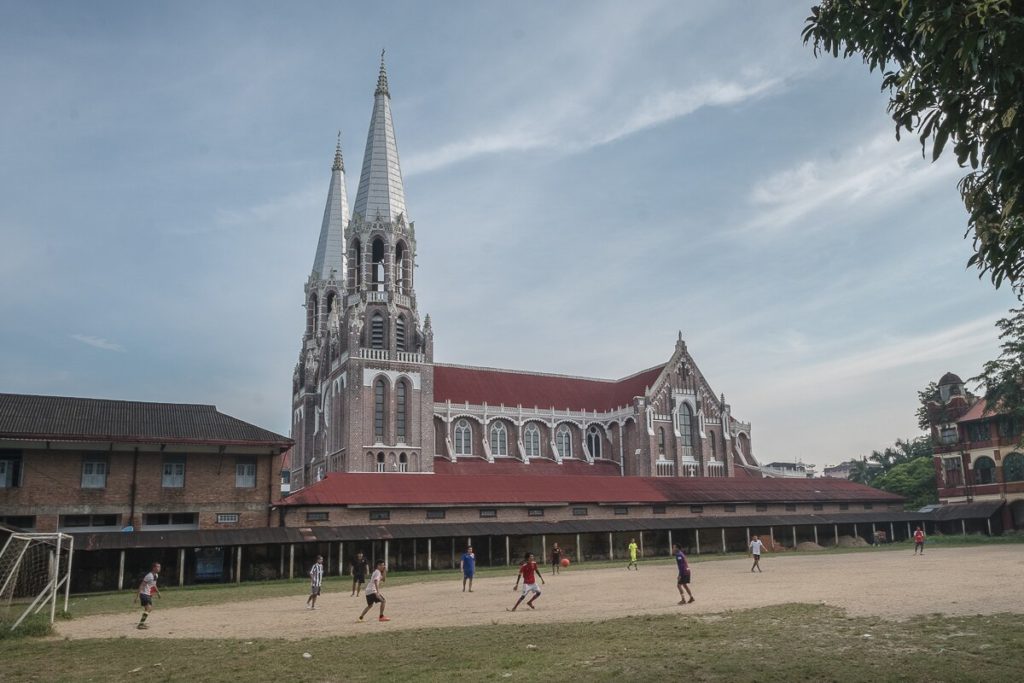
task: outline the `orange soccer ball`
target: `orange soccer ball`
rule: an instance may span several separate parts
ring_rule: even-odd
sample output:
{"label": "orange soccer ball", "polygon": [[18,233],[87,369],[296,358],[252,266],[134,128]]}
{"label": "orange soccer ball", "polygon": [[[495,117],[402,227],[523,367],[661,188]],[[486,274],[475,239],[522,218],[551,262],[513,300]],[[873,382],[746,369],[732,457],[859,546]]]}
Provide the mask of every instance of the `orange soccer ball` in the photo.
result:
{"label": "orange soccer ball", "polygon": [[568,567],[569,567],[571,561],[567,558],[563,558],[561,561],[561,565],[563,568]]}

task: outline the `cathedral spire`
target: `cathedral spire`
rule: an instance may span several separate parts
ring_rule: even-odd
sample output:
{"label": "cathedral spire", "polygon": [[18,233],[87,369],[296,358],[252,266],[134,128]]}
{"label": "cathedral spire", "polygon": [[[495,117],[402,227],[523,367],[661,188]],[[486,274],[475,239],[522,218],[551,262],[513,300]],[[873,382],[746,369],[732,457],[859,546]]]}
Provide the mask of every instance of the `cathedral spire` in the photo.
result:
{"label": "cathedral spire", "polygon": [[344,223],[349,213],[344,170],[339,131],[335,152],[329,191],[312,271],[313,277],[323,280],[333,279],[338,280],[342,279],[343,267],[344,239],[343,235]]}
{"label": "cathedral spire", "polygon": [[384,221],[395,221],[399,215],[406,214],[404,188],[391,110],[387,73],[382,52],[378,81],[374,96],[374,103],[353,214],[361,216],[365,221],[371,222],[379,218]]}

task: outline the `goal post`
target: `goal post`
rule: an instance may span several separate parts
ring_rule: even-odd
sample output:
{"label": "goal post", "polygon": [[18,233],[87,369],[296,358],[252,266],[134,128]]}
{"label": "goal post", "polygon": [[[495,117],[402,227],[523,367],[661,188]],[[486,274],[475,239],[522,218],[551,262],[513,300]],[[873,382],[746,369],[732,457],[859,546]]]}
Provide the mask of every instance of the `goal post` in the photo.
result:
{"label": "goal post", "polygon": [[0,628],[16,629],[27,617],[47,610],[50,625],[55,621],[58,599],[63,592],[63,613],[68,609],[74,540],[71,535],[64,533],[33,533],[11,532],[0,548]]}

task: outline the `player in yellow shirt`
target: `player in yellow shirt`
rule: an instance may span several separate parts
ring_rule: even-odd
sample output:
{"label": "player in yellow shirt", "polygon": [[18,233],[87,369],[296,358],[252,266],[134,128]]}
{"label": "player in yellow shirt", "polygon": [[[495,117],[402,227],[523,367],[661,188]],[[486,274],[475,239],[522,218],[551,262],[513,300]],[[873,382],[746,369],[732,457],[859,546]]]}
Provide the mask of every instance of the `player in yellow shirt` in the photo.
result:
{"label": "player in yellow shirt", "polygon": [[638,547],[635,538],[631,538],[628,548],[630,557],[630,561],[627,565],[627,571],[632,567],[639,571],[638,563]]}

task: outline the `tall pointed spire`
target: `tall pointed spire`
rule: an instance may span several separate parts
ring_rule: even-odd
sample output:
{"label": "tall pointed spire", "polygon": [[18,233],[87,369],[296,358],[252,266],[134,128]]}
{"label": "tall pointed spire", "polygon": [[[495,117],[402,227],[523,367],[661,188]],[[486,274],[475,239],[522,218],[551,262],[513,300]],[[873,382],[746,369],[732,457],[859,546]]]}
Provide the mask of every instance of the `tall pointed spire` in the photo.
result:
{"label": "tall pointed spire", "polygon": [[323,280],[332,279],[341,280],[343,271],[344,237],[343,238],[344,222],[349,214],[349,209],[339,131],[332,170],[331,181],[320,234],[312,271],[313,277]]}
{"label": "tall pointed spire", "polygon": [[383,50],[377,86],[374,96],[374,105],[367,138],[357,195],[353,209],[354,214],[362,216],[365,221],[374,221],[379,217],[385,221],[395,221],[400,214],[406,214],[404,188],[391,110],[389,89]]}

